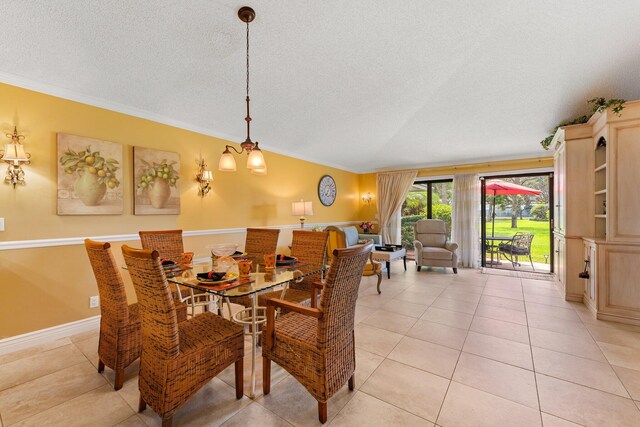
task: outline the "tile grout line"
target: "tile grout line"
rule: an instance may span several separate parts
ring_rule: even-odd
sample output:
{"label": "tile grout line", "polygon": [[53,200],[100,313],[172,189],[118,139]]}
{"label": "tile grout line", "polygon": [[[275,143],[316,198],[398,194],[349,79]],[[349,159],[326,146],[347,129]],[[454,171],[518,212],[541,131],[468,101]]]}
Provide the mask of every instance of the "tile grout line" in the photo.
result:
{"label": "tile grout line", "polygon": [[[538,409],[541,425],[542,426],[544,425],[544,421],[542,415],[542,407],[540,399],[540,395],[537,378],[535,360],[533,354],[533,346],[531,340],[531,336],[529,326],[529,322],[526,302],[524,293],[523,289],[523,300],[525,311],[524,310],[525,315],[526,325],[529,342],[529,346],[530,354],[532,365],[532,371],[536,390],[536,394],[538,405]],[[522,289],[522,279],[520,279],[520,285]]]}
{"label": "tile grout line", "polygon": [[[629,396],[629,398],[640,412],[640,408],[634,402],[633,397],[629,390],[625,384],[619,376],[617,372],[613,367],[619,365],[613,365],[600,346],[598,342],[584,322],[578,314],[578,317],[585,328],[586,331],[596,344],[596,345],[603,355],[609,366],[613,372],[615,376],[621,384]],[[572,307],[576,314],[577,316],[577,310]],[[629,367],[624,369],[630,369]],[[620,367],[623,368],[625,367]]]}
{"label": "tile grout line", "polygon": [[458,364],[468,337],[471,325],[473,323],[473,319],[477,311],[478,303],[475,310],[468,328],[466,333],[464,342],[463,342],[455,365],[451,375],[451,379],[450,379],[437,415],[435,422],[437,424],[440,418],[444,404],[448,395],[455,373]]}

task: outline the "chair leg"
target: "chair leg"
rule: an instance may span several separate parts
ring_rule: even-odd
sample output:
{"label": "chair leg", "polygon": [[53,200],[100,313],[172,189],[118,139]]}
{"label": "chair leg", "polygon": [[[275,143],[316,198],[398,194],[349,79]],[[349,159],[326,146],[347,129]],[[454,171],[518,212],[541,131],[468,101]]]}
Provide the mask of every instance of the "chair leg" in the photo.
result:
{"label": "chair leg", "polygon": [[530,262],[532,266],[533,271],[535,272],[535,268],[533,263],[532,260],[531,255],[529,255]]}
{"label": "chair leg", "polygon": [[417,271],[420,272],[421,271],[421,267],[419,264],[417,267]]}
{"label": "chair leg", "polygon": [[263,394],[267,396],[270,392],[271,369],[271,360],[266,357],[263,357]]}
{"label": "chair leg", "polygon": [[236,398],[240,400],[243,396],[244,391],[243,388],[244,384],[243,369],[243,358],[242,358],[235,362],[235,378]]}
{"label": "chair leg", "polygon": [[122,369],[116,370],[115,374],[114,389],[117,390],[121,389],[123,385],[124,381],[124,368]]}
{"label": "chair leg", "polygon": [[147,405],[144,399],[140,395],[139,402],[138,412],[142,412],[145,410]]}
{"label": "chair leg", "polygon": [[457,274],[458,272],[457,268],[455,266],[453,269],[454,274]]}
{"label": "chair leg", "polygon": [[349,378],[348,382],[349,390],[352,391],[354,390],[355,386],[355,373]]}
{"label": "chair leg", "polygon": [[382,274],[380,271],[377,275],[378,277],[377,286],[377,290],[378,294],[382,294],[381,293],[380,287],[382,279]]}
{"label": "chair leg", "polygon": [[326,423],[327,419],[327,402],[318,402],[318,408],[319,420],[322,424]]}
{"label": "chair leg", "polygon": [[170,417],[164,418],[162,420],[162,427],[172,427],[172,424],[173,416],[168,416]]}
{"label": "chair leg", "polygon": [[98,368],[98,372],[101,373],[104,371],[105,365],[103,361],[99,359]]}

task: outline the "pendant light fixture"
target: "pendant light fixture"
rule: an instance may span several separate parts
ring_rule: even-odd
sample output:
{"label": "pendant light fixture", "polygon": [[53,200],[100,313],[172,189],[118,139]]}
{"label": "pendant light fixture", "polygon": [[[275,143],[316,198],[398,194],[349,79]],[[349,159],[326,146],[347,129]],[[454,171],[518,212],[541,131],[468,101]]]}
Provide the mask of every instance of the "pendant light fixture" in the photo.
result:
{"label": "pendant light fixture", "polygon": [[247,124],[247,137],[245,141],[240,144],[241,149],[237,150],[234,146],[226,145],[219,162],[219,171],[236,171],[236,162],[231,150],[235,151],[236,153],[241,154],[246,151],[248,155],[247,162],[247,166],[255,175],[266,175],[267,169],[263,154],[258,145],[258,141],[252,142],[250,136],[250,124],[251,120],[250,113],[249,80],[249,23],[255,19],[255,11],[251,8],[246,6],[239,9],[238,14],[239,19],[246,23],[246,103],[247,115],[245,119]]}

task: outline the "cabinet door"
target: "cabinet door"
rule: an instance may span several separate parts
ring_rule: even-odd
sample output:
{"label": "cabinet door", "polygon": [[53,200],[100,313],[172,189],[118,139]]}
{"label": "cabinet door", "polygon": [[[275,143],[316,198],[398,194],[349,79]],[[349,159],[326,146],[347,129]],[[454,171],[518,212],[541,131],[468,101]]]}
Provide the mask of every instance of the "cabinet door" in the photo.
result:
{"label": "cabinet door", "polygon": [[587,265],[587,270],[589,274],[589,278],[584,280],[585,286],[584,292],[585,298],[585,302],[587,302],[595,308],[596,300],[597,271],[596,245],[592,243],[585,243],[584,259],[589,261]]}
{"label": "cabinet door", "polygon": [[565,261],[566,263],[565,254],[565,238],[555,237],[554,240],[555,247],[554,260],[556,272],[559,281],[565,288],[566,276],[566,268]]}

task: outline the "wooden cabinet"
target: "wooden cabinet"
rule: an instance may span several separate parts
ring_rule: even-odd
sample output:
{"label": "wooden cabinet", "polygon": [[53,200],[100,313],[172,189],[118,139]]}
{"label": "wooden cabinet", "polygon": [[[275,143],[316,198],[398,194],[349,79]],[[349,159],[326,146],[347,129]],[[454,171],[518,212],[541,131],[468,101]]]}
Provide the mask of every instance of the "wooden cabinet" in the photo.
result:
{"label": "wooden cabinet", "polygon": [[565,299],[573,301],[583,301],[583,283],[577,276],[579,267],[575,267],[583,261],[583,246],[582,237],[593,235],[593,218],[591,214],[593,203],[593,177],[590,166],[586,170],[584,166],[593,164],[593,148],[590,128],[585,125],[567,127],[559,129],[552,143],[555,147],[554,164],[554,248],[556,252],[554,262],[558,280],[564,293]]}
{"label": "wooden cabinet", "polygon": [[[627,102],[619,117],[610,111],[597,113],[585,124],[560,128],[554,139],[555,153],[555,177],[554,194],[558,202],[554,213],[558,215],[554,229],[555,242],[560,252],[555,255],[557,277],[567,300],[582,300],[598,318],[636,324],[640,324],[640,280],[638,273],[640,266],[640,101]],[[578,274],[584,269],[584,260],[588,260],[589,278],[579,278]]]}

